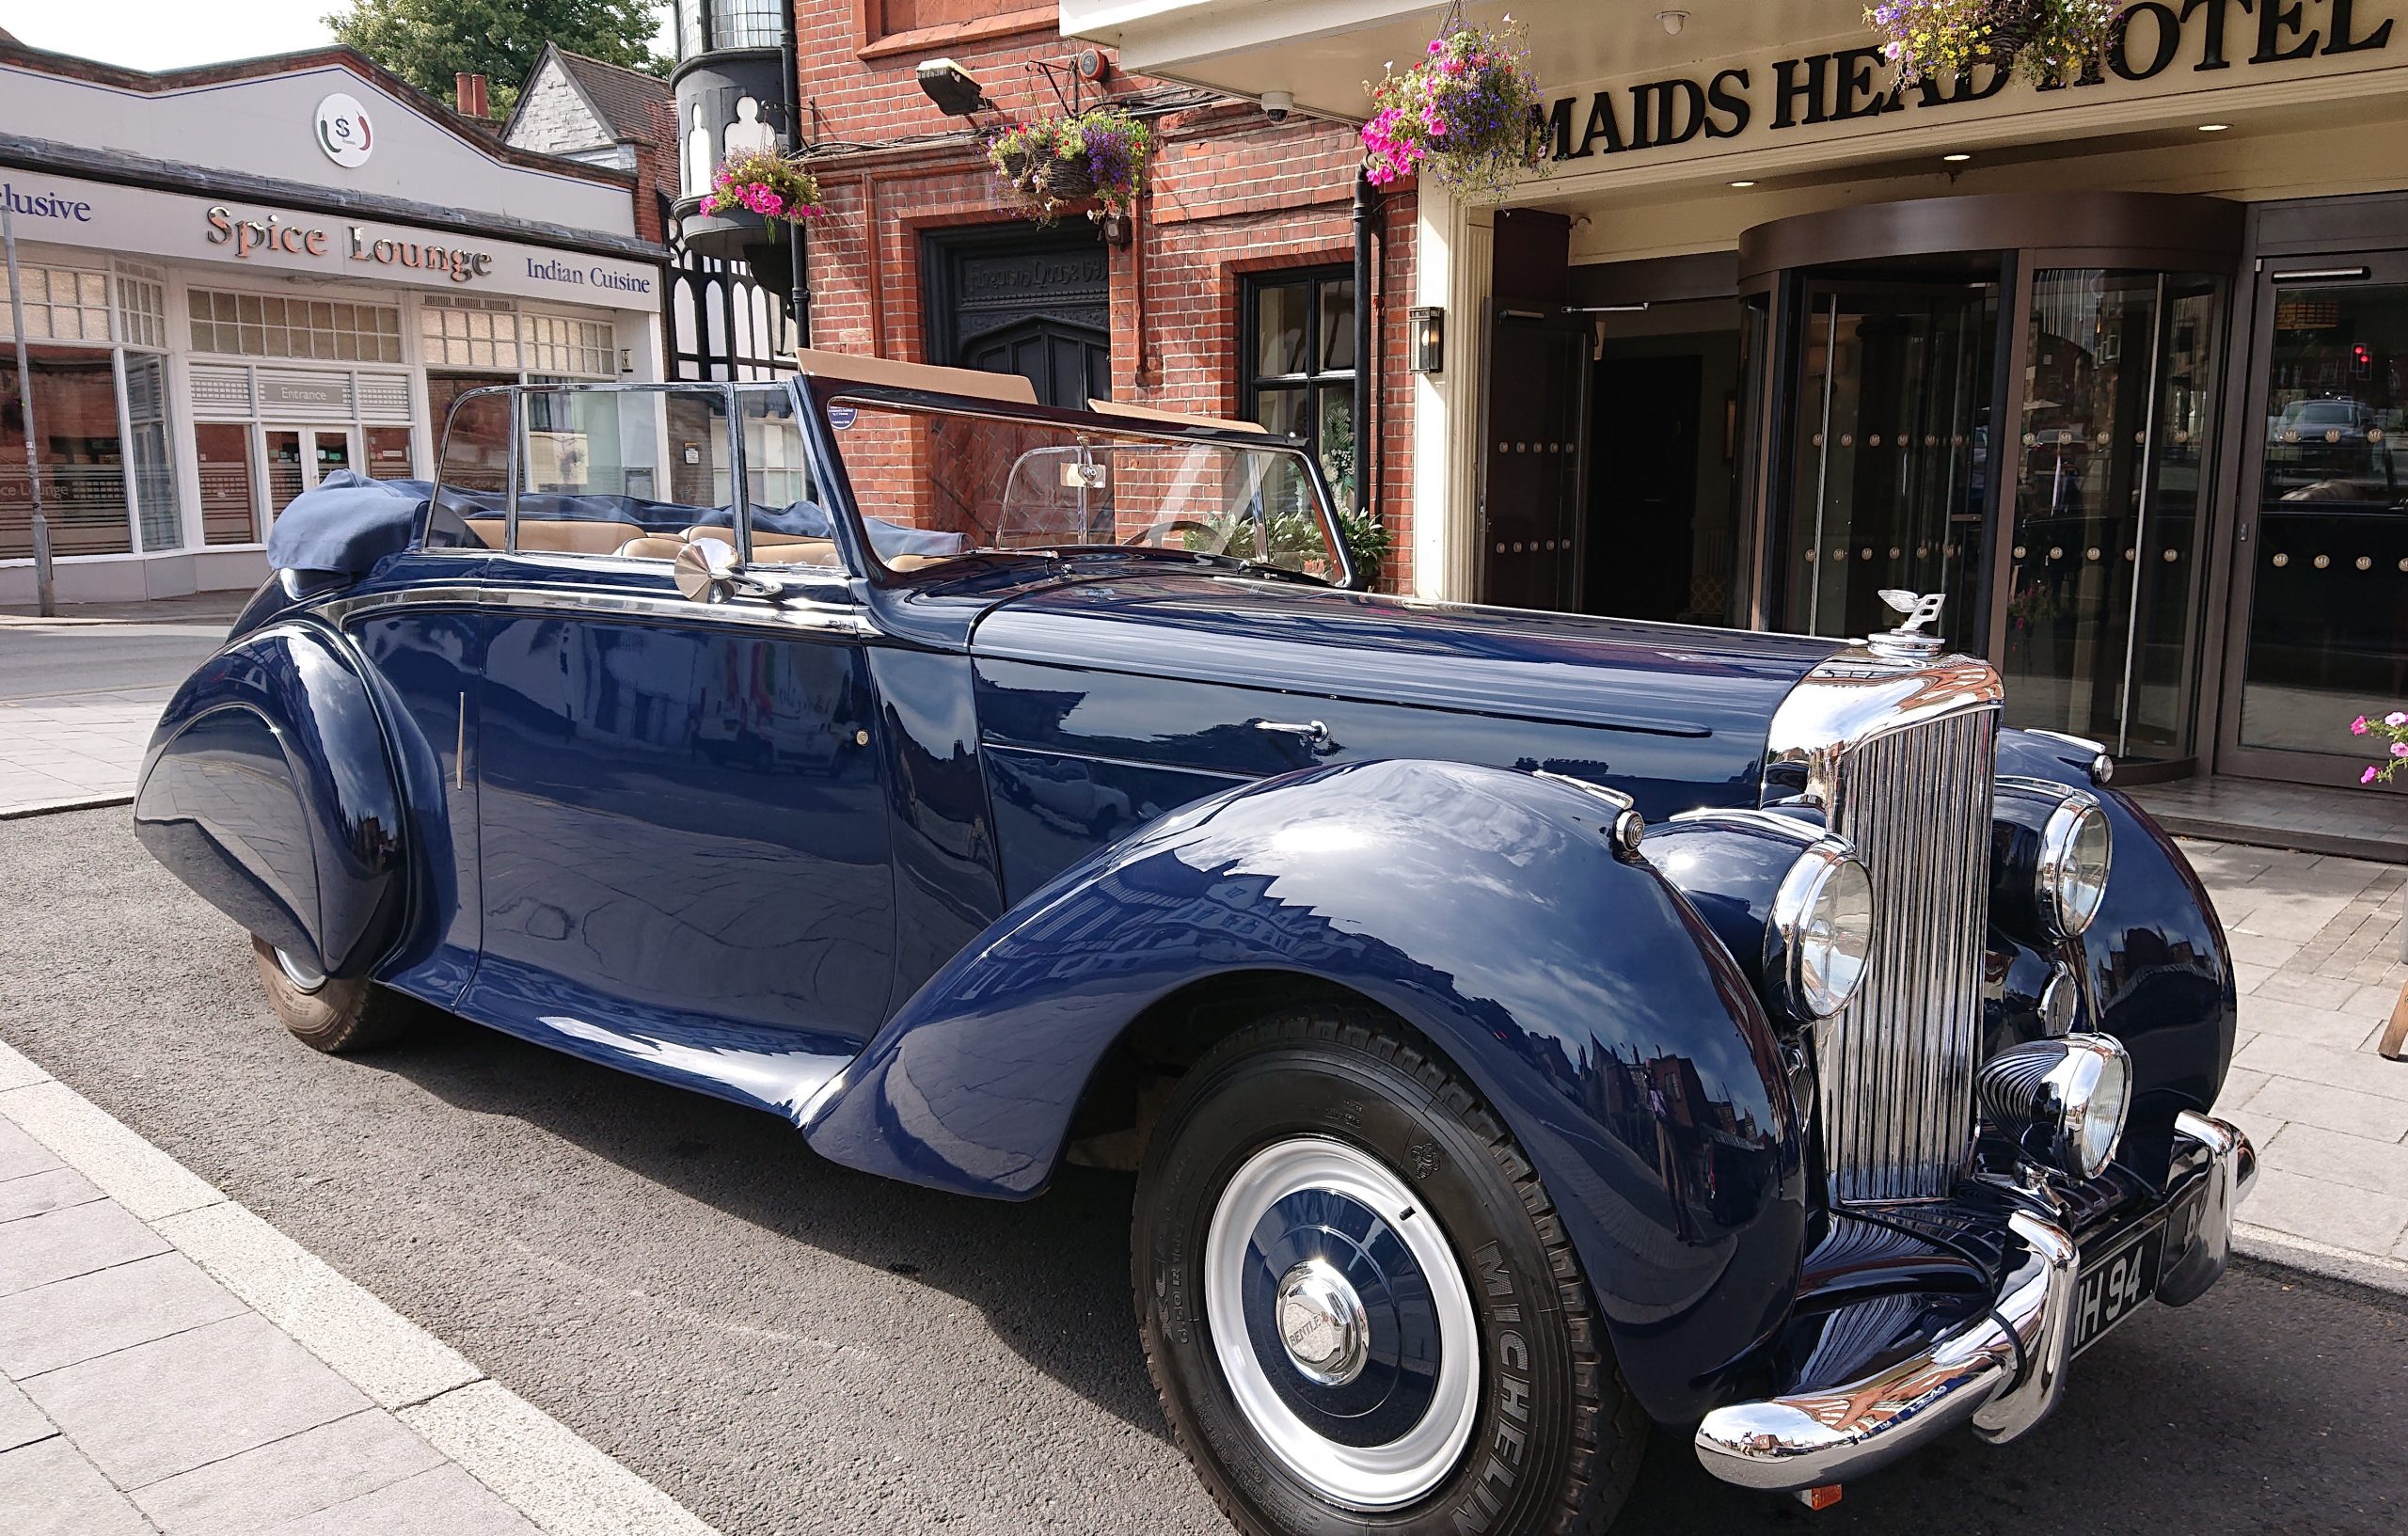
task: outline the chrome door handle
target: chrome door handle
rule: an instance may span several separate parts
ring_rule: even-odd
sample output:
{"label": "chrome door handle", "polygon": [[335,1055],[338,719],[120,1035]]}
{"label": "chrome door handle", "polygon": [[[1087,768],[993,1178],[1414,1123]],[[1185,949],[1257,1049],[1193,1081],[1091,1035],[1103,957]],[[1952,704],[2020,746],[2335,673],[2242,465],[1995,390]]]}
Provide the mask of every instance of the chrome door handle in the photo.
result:
{"label": "chrome door handle", "polygon": [[1258,719],[1253,724],[1259,731],[1296,736],[1316,755],[1336,750],[1336,744],[1329,729],[1323,721],[1317,720],[1301,722],[1287,722]]}

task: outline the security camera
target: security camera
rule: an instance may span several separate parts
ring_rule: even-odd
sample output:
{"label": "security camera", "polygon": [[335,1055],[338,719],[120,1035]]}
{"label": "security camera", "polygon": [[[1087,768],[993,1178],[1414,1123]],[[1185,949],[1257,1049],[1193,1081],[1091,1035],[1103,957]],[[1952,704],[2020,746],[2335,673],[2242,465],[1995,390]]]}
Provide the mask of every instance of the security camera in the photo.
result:
{"label": "security camera", "polygon": [[1293,108],[1292,93],[1281,90],[1266,91],[1260,96],[1260,106],[1267,119],[1274,123],[1285,122]]}

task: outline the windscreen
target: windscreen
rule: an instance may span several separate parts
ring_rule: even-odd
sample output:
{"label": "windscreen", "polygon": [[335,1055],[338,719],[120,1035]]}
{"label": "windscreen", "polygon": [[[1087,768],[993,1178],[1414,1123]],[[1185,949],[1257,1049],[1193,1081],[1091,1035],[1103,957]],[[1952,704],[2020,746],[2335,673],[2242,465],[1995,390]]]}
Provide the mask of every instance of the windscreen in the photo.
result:
{"label": "windscreen", "polygon": [[1103,547],[1149,548],[1237,559],[1336,581],[1343,571],[1331,547],[1314,481],[1300,451],[1269,438],[1259,447],[986,416],[840,401],[830,406],[830,422],[876,553],[890,569],[911,569],[980,551],[1046,551]]}

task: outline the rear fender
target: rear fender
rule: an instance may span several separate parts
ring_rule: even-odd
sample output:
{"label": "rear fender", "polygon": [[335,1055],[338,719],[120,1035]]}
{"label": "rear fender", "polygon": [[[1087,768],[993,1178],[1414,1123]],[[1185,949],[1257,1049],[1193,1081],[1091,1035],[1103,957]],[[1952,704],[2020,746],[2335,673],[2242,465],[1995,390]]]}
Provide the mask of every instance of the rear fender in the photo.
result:
{"label": "rear fender", "polygon": [[1789,1305],[1807,1218],[1797,1118],[1776,1038],[1745,979],[1687,903],[1651,867],[1616,859],[1608,839],[1616,807],[1570,784],[1502,769],[1422,760],[1334,766],[1243,787],[1187,807],[1067,871],[999,920],[929,980],[803,1117],[814,1148],[853,1166],[961,1193],[1025,1198],[1051,1178],[1085,1085],[1121,1034],[1149,1005],[1196,981],[1243,969],[1280,971],[1349,989],[1391,1010],[1432,1040],[1497,1110],[1544,1179],[1592,1280],[1625,1372],[1652,1413],[1671,1420],[1709,1407],[1721,1366],[1773,1330]]}
{"label": "rear fender", "polygon": [[243,927],[337,977],[366,973],[397,939],[404,912],[404,810],[388,755],[384,726],[367,683],[338,638],[314,625],[291,620],[273,623],[237,641],[202,665],[174,696],[154,733],[135,800],[135,832],[155,859]]}

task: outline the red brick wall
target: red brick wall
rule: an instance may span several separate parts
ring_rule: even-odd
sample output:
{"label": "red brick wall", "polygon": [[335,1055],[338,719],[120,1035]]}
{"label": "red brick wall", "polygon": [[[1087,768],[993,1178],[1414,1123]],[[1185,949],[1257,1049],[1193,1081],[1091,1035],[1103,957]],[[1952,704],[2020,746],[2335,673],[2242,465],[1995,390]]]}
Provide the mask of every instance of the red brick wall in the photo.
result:
{"label": "red brick wall", "polygon": [[[1242,410],[1237,345],[1243,279],[1249,272],[1352,261],[1351,199],[1358,153],[1352,129],[1300,119],[1274,126],[1251,103],[1221,103],[1171,113],[1155,122],[1163,142],[1131,245],[1110,252],[1113,393],[1117,400],[1226,418]],[[1000,207],[982,145],[959,137],[963,120],[942,114],[919,90],[911,71],[920,55],[864,30],[865,0],[796,0],[801,96],[831,214],[810,232],[813,345],[925,361],[919,262],[923,232],[1015,218]],[[1404,371],[1405,312],[1413,293],[1413,199],[1409,193],[1386,200],[1376,311],[1382,340],[1381,500],[1393,546],[1383,585],[1410,588],[1411,380]],[[1021,121],[1059,109],[1031,60],[1064,61],[1074,50],[1040,10],[1041,25],[998,36],[956,38],[941,50],[969,68],[1005,114]],[[1122,97],[1158,83],[1113,73],[1105,92]]]}

